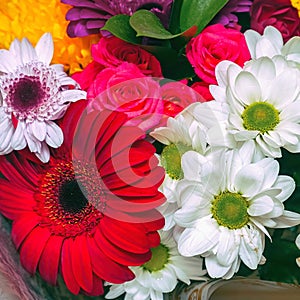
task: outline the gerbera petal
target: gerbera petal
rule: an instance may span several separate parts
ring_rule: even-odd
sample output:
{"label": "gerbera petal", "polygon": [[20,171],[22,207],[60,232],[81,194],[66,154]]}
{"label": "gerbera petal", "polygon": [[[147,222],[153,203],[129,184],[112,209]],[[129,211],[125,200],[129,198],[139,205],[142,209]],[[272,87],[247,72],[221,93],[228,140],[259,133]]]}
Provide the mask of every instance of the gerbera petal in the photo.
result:
{"label": "gerbera petal", "polygon": [[61,269],[63,278],[67,287],[72,293],[76,295],[78,294],[80,290],[80,286],[77,282],[72,268],[72,253],[71,249],[73,241],[69,238],[64,240],[62,248],[61,259]]}
{"label": "gerbera petal", "polygon": [[75,279],[82,289],[88,292],[92,291],[93,285],[93,279],[91,262],[90,255],[88,250],[86,236],[84,235],[78,235],[71,244],[71,249],[72,256],[71,254],[72,267]]}
{"label": "gerbera petal", "polygon": [[86,292],[87,295],[90,296],[96,296],[103,295],[104,291],[103,283],[102,279],[97,276],[98,275],[93,274],[93,288],[90,292]]}
{"label": "gerbera petal", "polygon": [[41,122],[37,120],[34,120],[33,122],[27,125],[28,126],[30,127],[30,130],[35,137],[40,141],[42,142],[45,139],[47,131],[46,127],[46,123],[45,122]]}
{"label": "gerbera petal", "polygon": [[44,143],[41,143],[41,149],[39,151],[35,152],[36,156],[44,163],[47,163],[49,161],[50,157],[50,151],[46,143],[42,142]]}
{"label": "gerbera petal", "polygon": [[[41,135],[40,138],[44,137],[46,142],[50,147],[57,148],[61,146],[63,142],[64,136],[63,138],[63,133],[61,129],[58,125],[51,121],[47,121],[46,123],[45,121],[46,126],[44,128],[46,132],[44,133],[46,134]],[[40,139],[41,141],[43,140],[41,139]]]}
{"label": "gerbera petal", "polygon": [[37,226],[38,226],[40,219],[36,214],[30,213],[29,214],[25,214],[21,217],[14,221],[13,224],[11,233],[12,239],[17,249],[19,248],[24,240],[33,229]]}
{"label": "gerbera petal", "polygon": [[30,274],[34,274],[36,271],[37,266],[44,248],[47,242],[51,235],[51,233],[47,228],[37,227],[26,237],[26,238],[23,242],[23,243],[20,249],[20,258],[21,262],[24,267]]}
{"label": "gerbera petal", "polygon": [[63,241],[63,237],[54,235],[49,238],[49,239],[46,244],[40,259],[39,264],[39,271],[42,277],[48,282],[54,285],[56,284],[57,277],[59,269],[60,258],[62,245]]}
{"label": "gerbera petal", "polygon": [[17,62],[16,61],[13,57],[9,52],[8,50],[2,49],[0,51],[0,71],[5,73],[9,73],[13,71],[17,66]]}
{"label": "gerbera petal", "polygon": [[134,276],[133,272],[127,267],[123,265],[119,264],[112,260],[106,255],[103,252],[99,246],[96,243],[93,238],[87,238],[87,243],[89,251],[94,272],[101,278],[109,282],[117,284],[124,283],[122,282],[133,280]]}
{"label": "gerbera petal", "polygon": [[25,64],[38,59],[37,55],[36,54],[35,50],[31,44],[28,40],[27,38],[23,38],[21,42],[21,48],[22,62],[25,66]]}
{"label": "gerbera petal", "polygon": [[16,129],[14,133],[11,141],[11,145],[14,150],[21,150],[25,148],[27,144],[25,139],[23,131],[24,131],[24,123],[20,122],[19,121]]}
{"label": "gerbera petal", "polygon": [[35,47],[35,50],[37,54],[39,60],[46,64],[47,65],[49,65],[52,59],[54,51],[54,48],[52,36],[50,33],[46,33],[42,35]]}

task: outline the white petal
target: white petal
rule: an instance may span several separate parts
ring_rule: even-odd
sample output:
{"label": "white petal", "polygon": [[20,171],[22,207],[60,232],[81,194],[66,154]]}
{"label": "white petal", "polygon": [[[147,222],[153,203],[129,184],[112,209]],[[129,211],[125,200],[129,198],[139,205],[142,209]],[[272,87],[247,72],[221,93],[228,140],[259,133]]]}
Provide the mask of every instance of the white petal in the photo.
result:
{"label": "white petal", "polygon": [[262,56],[267,56],[271,58],[276,55],[280,53],[277,47],[269,39],[265,37],[263,37],[257,42],[256,47],[256,54],[257,58],[264,57]]}
{"label": "white petal", "polygon": [[250,70],[253,75],[258,78],[259,82],[261,82],[261,80],[270,82],[269,81],[274,79],[276,75],[276,70],[275,66],[273,62],[270,58],[266,57],[263,57],[257,61],[254,61],[247,65],[246,70]]}
{"label": "white petal", "polygon": [[85,91],[73,89],[71,90],[62,91],[62,103],[60,104],[71,102],[75,102],[79,100],[86,100],[87,98],[87,93]]}
{"label": "white petal", "polygon": [[217,65],[215,70],[216,78],[217,81],[219,86],[224,87],[228,86],[227,71],[230,65],[234,64],[234,63],[230,61],[225,60],[223,61],[222,61]]}
{"label": "white petal", "polygon": [[297,237],[295,242],[299,250],[300,250],[300,233]]}
{"label": "white petal", "polygon": [[224,266],[219,263],[216,257],[217,256],[211,255],[205,258],[205,262],[206,268],[210,277],[213,278],[221,278],[231,269],[231,265],[227,266]]}
{"label": "white petal", "polygon": [[32,61],[37,60],[38,60],[38,58],[36,54],[35,50],[32,45],[28,40],[27,38],[23,38],[22,42],[21,43],[21,50],[22,60],[23,64],[25,64]]}
{"label": "white petal", "polygon": [[289,198],[294,191],[296,186],[295,182],[293,178],[285,175],[279,175],[277,179],[275,183],[274,182],[274,187],[277,188],[281,189],[281,193],[280,194],[275,197],[282,202],[283,202]]}
{"label": "white petal", "polygon": [[182,164],[182,168],[184,175],[185,179],[192,180],[196,180],[200,177],[202,166],[206,161],[207,163],[207,158],[200,154],[194,151],[189,151],[183,154],[181,164]]}
{"label": "white petal", "polygon": [[283,40],[281,32],[276,28],[272,26],[267,26],[264,30],[264,36],[268,38],[269,40],[273,42],[274,47],[276,50],[278,55],[279,53],[280,55],[280,51],[283,45]]}
{"label": "white petal", "polygon": [[239,249],[240,239],[239,237],[235,235],[235,231],[222,226],[220,226],[220,237],[217,252],[217,260],[220,264],[224,266],[228,266],[232,265],[233,261],[237,258]]}
{"label": "white petal", "polygon": [[215,221],[211,220],[210,216],[202,218],[197,224],[197,227],[193,228],[188,228],[184,230],[180,237],[178,241],[178,249],[182,256],[189,256],[187,257],[198,255],[210,250],[218,243],[219,238],[219,234],[218,225]]}
{"label": "white petal", "polygon": [[44,163],[47,163],[49,161],[50,157],[50,152],[48,147],[45,142],[41,143],[41,150],[39,152],[35,152],[36,156]]}
{"label": "white petal", "polygon": [[281,151],[279,147],[273,147],[270,145],[269,145],[263,140],[261,135],[258,135],[255,140],[257,143],[260,149],[265,155],[266,156],[277,158],[282,156]]}
{"label": "white petal", "polygon": [[261,88],[258,82],[254,76],[250,73],[245,71],[242,71],[237,77],[235,83],[235,91],[240,100],[245,104],[248,105],[254,102],[262,100],[261,99]]}
{"label": "white petal", "polygon": [[272,82],[271,84],[268,102],[272,104],[280,111],[290,103],[295,100],[296,97],[299,92],[298,80],[297,79],[299,73],[291,69],[286,69],[283,73],[279,74]]}
{"label": "white petal", "polygon": [[260,197],[258,198],[254,198],[251,202],[250,200],[250,205],[247,211],[250,216],[258,216],[266,214],[272,211],[274,206],[274,204],[272,198],[269,197],[265,195],[265,196]]}
{"label": "white petal", "polygon": [[255,31],[250,29],[251,30],[247,30],[244,34],[248,48],[250,52],[251,56],[251,58],[257,58],[256,53],[256,45],[261,36],[258,32]]}
{"label": "white petal", "polygon": [[243,237],[241,238],[240,251],[240,255],[241,259],[245,264],[247,266],[251,269],[256,269],[261,259],[262,254],[263,250],[263,245],[261,233],[257,230],[253,228],[247,229],[249,228],[243,227],[242,230]]}
{"label": "white petal", "polygon": [[125,292],[123,286],[123,284],[118,284],[120,285],[115,285],[111,286],[109,291],[105,296],[106,299],[115,299],[121,295]]}
{"label": "white petal", "polygon": [[30,129],[33,135],[41,142],[45,140],[47,131],[47,127],[45,122],[43,121],[41,122],[37,120],[36,120],[31,123],[27,125],[30,126]]}
{"label": "white petal", "polygon": [[237,174],[235,179],[234,184],[238,191],[242,193],[244,197],[251,197],[255,195],[260,191],[264,178],[264,171],[263,169],[252,164],[253,165],[244,166]]}
{"label": "white petal", "polygon": [[4,118],[0,120],[0,151],[2,154],[6,154],[9,152],[6,152],[10,149],[9,153],[12,150],[11,145],[11,140],[13,136],[15,130],[13,125],[10,119],[9,119],[5,116]]}
{"label": "white petal", "polygon": [[283,214],[284,210],[284,205],[280,201],[275,198],[276,199],[273,199],[274,206],[271,212],[267,213],[260,217],[264,218],[275,218],[279,217]]}
{"label": "white petal", "polygon": [[19,121],[16,129],[13,136],[11,141],[11,145],[14,149],[15,150],[21,150],[25,148],[27,144],[26,141],[24,134],[24,123],[23,123]]}
{"label": "white petal", "polygon": [[14,68],[15,70],[17,66],[16,60],[10,52],[6,50],[2,49],[0,51],[0,72],[8,73],[13,72]]}
{"label": "white petal", "polygon": [[264,181],[262,187],[262,189],[264,189],[272,187],[276,180],[278,176],[279,170],[279,162],[271,158],[265,158],[254,164],[264,169],[264,174],[265,172],[266,176],[264,176]]}
{"label": "white petal", "polygon": [[45,33],[40,39],[36,45],[35,48],[38,58],[41,61],[47,65],[49,65],[52,59],[54,51],[53,39],[50,33]]}
{"label": "white petal", "polygon": [[47,123],[46,121],[47,128],[47,132],[45,140],[48,145],[54,148],[56,148],[60,147],[63,142],[63,133],[60,127],[53,122],[49,121]]}
{"label": "white petal", "polygon": [[233,133],[234,138],[237,142],[242,141],[246,141],[251,140],[256,138],[256,137],[259,133],[259,131],[246,130],[243,130],[239,131],[235,132],[237,133]]}
{"label": "white petal", "polygon": [[300,214],[294,212],[288,211],[284,211],[283,215],[278,218],[275,219],[276,224],[275,228],[286,228],[298,225],[300,224]]}

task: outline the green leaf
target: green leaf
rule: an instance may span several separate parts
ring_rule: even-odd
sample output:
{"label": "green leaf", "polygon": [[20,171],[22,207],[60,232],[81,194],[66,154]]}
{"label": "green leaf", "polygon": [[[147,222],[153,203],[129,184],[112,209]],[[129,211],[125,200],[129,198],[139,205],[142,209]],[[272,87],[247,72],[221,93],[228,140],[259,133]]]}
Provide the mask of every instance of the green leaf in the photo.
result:
{"label": "green leaf", "polygon": [[104,27],[101,28],[101,30],[105,30],[110,32],[111,33],[115,36],[127,42],[134,44],[141,44],[141,38],[136,36],[136,31],[131,27],[129,21],[131,16],[119,14],[110,18],[106,23]]}
{"label": "green leaf", "polygon": [[171,17],[170,15],[169,29],[171,32],[175,34],[180,32],[180,14],[183,1],[184,0],[174,0],[173,5],[172,3]]}
{"label": "green leaf", "polygon": [[189,28],[195,24],[198,28],[197,33],[200,33],[228,1],[229,0],[184,0],[181,7],[180,20],[180,29],[183,31]]}
{"label": "green leaf", "polygon": [[173,34],[164,28],[160,20],[156,15],[151,12],[147,10],[138,10],[131,16],[129,22],[131,26],[137,33],[137,37],[143,36],[157,39],[166,40],[175,38],[181,36],[193,36],[196,32],[196,27],[192,25],[192,26],[183,32],[177,34]]}

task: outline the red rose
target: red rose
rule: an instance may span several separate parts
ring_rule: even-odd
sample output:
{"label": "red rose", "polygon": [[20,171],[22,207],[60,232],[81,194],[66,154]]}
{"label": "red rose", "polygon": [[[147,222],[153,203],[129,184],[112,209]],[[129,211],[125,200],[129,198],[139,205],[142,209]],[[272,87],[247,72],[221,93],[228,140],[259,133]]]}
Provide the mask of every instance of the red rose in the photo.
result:
{"label": "red rose", "polygon": [[282,34],[285,42],[294,36],[300,36],[300,20],[297,9],[291,5],[291,0],[254,0],[250,11],[251,21],[251,28],[258,32],[262,34],[266,26],[271,25],[277,28]]}
{"label": "red rose", "polygon": [[241,66],[250,59],[250,54],[243,34],[234,29],[228,29],[220,24],[217,24],[209,26],[189,42],[186,49],[187,57],[192,66],[193,66],[196,73],[205,82],[214,84],[217,83],[215,76],[215,68],[218,63],[224,60],[232,61]]}
{"label": "red rose", "polygon": [[106,38],[104,37],[100,39],[98,44],[93,45],[91,50],[94,60],[106,67],[116,67],[125,62],[133,63],[140,69],[142,73],[148,76],[161,77],[162,73],[160,64],[156,57],[146,51],[139,46],[130,44],[116,37],[112,37]]}
{"label": "red rose", "polygon": [[200,95],[206,100],[204,101],[209,101],[213,100],[213,96],[211,94],[209,90],[209,84],[208,84],[204,82],[196,82],[190,87],[193,89]]}
{"label": "red rose", "polygon": [[163,111],[163,102],[161,98],[160,88],[159,84],[150,77],[144,76],[136,65],[128,63],[124,63],[116,68],[107,68],[99,73],[88,91],[88,98],[91,99],[91,107],[100,110],[105,108],[114,111],[125,112],[130,119],[126,125],[138,126],[145,131],[151,129],[160,122]]}

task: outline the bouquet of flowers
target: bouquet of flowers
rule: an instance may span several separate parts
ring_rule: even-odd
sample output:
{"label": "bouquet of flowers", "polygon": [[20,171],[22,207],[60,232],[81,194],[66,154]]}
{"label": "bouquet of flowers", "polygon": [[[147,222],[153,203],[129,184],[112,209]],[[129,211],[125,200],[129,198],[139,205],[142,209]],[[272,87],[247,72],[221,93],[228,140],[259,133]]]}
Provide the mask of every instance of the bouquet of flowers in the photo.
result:
{"label": "bouquet of flowers", "polygon": [[3,297],[10,299],[105,299],[162,300],[175,295],[177,289],[195,284],[215,288],[229,279],[238,283],[241,276],[300,285],[300,163],[300,2],[296,0],[54,0],[21,1],[8,0],[0,4],[0,209],[1,216],[0,249],[0,273],[8,289],[0,288]]}

